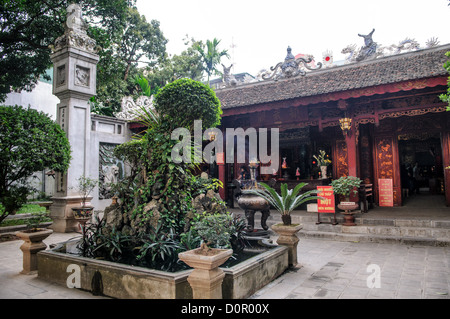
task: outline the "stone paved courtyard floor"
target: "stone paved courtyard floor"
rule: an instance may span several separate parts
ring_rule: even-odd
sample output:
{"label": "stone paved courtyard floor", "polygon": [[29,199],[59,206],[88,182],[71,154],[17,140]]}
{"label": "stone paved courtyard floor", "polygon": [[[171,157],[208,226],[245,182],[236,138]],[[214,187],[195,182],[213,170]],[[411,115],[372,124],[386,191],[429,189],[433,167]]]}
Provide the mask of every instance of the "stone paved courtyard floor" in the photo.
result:
{"label": "stone paved courtyard floor", "polygon": [[[250,299],[396,299],[450,299],[450,247],[440,247],[394,244],[342,242],[319,239],[301,239],[298,248],[298,259],[301,267],[288,271],[268,285],[254,294]],[[15,240],[0,243],[0,299],[84,299],[101,298],[90,293],[42,281],[35,275],[22,275],[18,273],[22,270],[22,253],[19,248],[23,241]],[[64,241],[79,235],[75,233],[67,234],[54,233],[44,241],[49,245]],[[368,277],[370,285],[380,284],[379,288],[368,288]],[[374,280],[379,269],[379,281]]]}

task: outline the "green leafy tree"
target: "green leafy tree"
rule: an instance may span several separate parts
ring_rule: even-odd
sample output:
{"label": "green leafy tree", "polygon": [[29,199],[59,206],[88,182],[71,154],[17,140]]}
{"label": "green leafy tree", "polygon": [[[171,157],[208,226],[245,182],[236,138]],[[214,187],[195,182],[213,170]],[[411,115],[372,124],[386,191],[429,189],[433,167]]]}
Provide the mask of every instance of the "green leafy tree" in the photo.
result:
{"label": "green leafy tree", "polygon": [[[449,76],[448,83],[448,87],[447,92],[446,94],[442,94],[438,97],[442,100],[441,101],[448,103],[447,111],[450,111],[450,78]],[[444,67],[450,74],[450,60],[447,60],[445,64],[444,63]],[[446,53],[446,56],[450,58],[450,51]]]}
{"label": "green leafy tree", "polygon": [[63,172],[68,169],[70,160],[70,145],[65,133],[58,124],[53,121],[47,114],[31,109],[27,109],[17,106],[0,106],[0,203],[5,209],[0,218],[0,222],[9,214],[14,214],[25,202],[32,189],[27,180],[33,173],[47,169]]}
{"label": "green leafy tree", "polygon": [[214,74],[219,75],[222,73],[216,68],[220,63],[221,58],[225,56],[229,58],[229,55],[227,50],[220,51],[218,47],[221,41],[215,38],[212,40],[206,40],[206,46],[199,43],[196,47],[196,49],[199,53],[201,57],[203,65],[203,69],[207,75],[207,82],[209,87],[210,76]]}
{"label": "green leafy tree", "polygon": [[139,13],[136,8],[131,7],[127,10],[126,19],[127,20],[119,36],[115,37],[113,42],[108,44],[107,49],[102,50],[99,63],[97,66],[97,94],[96,99],[97,103],[102,103],[102,108],[97,108],[98,114],[107,115],[120,111],[121,105],[121,101],[124,96],[131,96],[136,95],[137,91],[135,78],[142,75],[142,70],[138,69],[140,64],[146,64],[151,67],[158,65],[163,61],[166,54],[165,47],[167,40],[161,31],[159,22],[155,20],[147,22],[145,17]]}
{"label": "green leafy tree", "polygon": [[105,51],[100,53],[102,59],[110,57],[110,47],[120,36],[127,20],[128,8],[135,4],[135,0],[80,0],[76,1],[64,0],[57,0],[37,1],[26,0],[22,1],[1,1],[0,10],[0,101],[4,100],[7,94],[13,89],[23,89],[37,81],[42,74],[49,81],[49,76],[44,73],[52,64],[50,58],[51,51],[49,45],[53,45],[56,39],[64,33],[64,23],[66,19],[66,10],[69,4],[73,2],[79,3],[83,9],[83,17],[89,25],[88,33]]}
{"label": "green leafy tree", "polygon": [[203,70],[203,66],[200,54],[196,48],[197,46],[202,45],[202,41],[197,41],[193,38],[189,39],[185,38],[185,43],[188,47],[178,55],[174,55],[165,59],[162,63],[146,70],[147,76],[152,87],[156,91],[160,88],[165,86],[166,84],[182,78],[188,78],[199,82],[202,78]]}
{"label": "green leafy tree", "polygon": [[143,15],[140,15],[136,8],[129,8],[128,21],[124,31],[118,52],[119,58],[124,61],[126,66],[124,74],[124,81],[128,78],[131,66],[139,62],[146,63],[153,65],[161,61],[165,54],[165,46],[167,41],[164,37],[162,32],[159,27],[160,25],[157,20],[153,20],[149,23]]}

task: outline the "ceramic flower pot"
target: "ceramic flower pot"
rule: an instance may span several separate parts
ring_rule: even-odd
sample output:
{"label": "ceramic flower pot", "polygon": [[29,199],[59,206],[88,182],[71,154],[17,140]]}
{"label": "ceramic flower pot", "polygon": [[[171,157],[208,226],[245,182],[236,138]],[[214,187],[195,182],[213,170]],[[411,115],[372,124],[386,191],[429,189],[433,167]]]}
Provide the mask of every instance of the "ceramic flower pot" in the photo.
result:
{"label": "ceramic flower pot", "polygon": [[194,299],[222,299],[222,282],[225,275],[223,271],[219,266],[226,262],[233,253],[233,249],[210,249],[206,255],[200,247],[196,249],[183,252],[178,255],[178,258],[194,269],[187,279],[192,289]]}
{"label": "ceramic flower pot", "polygon": [[38,228],[34,230],[17,231],[15,234],[16,236],[24,241],[20,248],[23,253],[23,269],[20,274],[28,274],[32,272],[37,270],[37,253],[42,250],[45,250],[48,246],[42,241],[54,232],[50,229]]}
{"label": "ceramic flower pot", "polygon": [[321,177],[322,179],[326,179],[327,177],[327,166],[320,166],[321,172]]}
{"label": "ceramic flower pot", "polygon": [[94,207],[75,207],[73,208],[72,209],[74,218],[77,220],[88,220],[91,218]]}
{"label": "ceramic flower pot", "polygon": [[288,248],[289,264],[290,267],[294,267],[298,264],[297,257],[297,248],[299,240],[297,233],[299,231],[303,228],[303,225],[299,224],[286,225],[282,224],[272,225],[272,230],[278,234],[279,236],[277,240],[277,244],[289,247]]}

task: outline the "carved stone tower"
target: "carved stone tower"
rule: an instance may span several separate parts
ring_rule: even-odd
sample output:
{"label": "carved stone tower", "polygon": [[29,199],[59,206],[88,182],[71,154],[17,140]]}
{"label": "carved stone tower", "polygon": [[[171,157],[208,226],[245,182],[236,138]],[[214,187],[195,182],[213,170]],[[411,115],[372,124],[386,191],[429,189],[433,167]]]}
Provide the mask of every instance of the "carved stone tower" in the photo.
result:
{"label": "carved stone tower", "polygon": [[60,37],[56,39],[51,57],[53,64],[53,94],[59,98],[60,102],[57,106],[57,121],[66,133],[70,143],[72,152],[70,166],[66,174],[57,173],[55,180],[56,186],[50,213],[53,222],[52,229],[57,232],[70,232],[78,229],[78,222],[73,218],[72,207],[80,206],[81,198],[76,188],[78,178],[83,175],[88,176],[89,168],[90,127],[91,117],[90,112],[89,99],[96,94],[96,66],[100,57],[96,54],[96,42],[86,34],[86,24],[83,19],[80,6],[72,3],[67,9],[67,20],[65,24],[65,33]]}

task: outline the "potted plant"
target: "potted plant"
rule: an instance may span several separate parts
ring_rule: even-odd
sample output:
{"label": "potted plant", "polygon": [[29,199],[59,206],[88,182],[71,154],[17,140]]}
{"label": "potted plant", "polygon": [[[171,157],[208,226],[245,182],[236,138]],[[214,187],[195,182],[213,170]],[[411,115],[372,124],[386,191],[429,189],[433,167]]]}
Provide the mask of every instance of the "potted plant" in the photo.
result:
{"label": "potted plant", "polygon": [[74,218],[80,221],[85,221],[89,220],[92,214],[94,207],[86,205],[88,197],[93,190],[97,185],[98,181],[82,175],[78,180],[77,190],[78,190],[81,197],[81,206],[72,208],[74,214]]}
{"label": "potted plant", "polygon": [[14,234],[25,242],[20,247],[23,253],[23,269],[20,274],[28,274],[36,270],[37,270],[37,253],[42,250],[45,250],[47,246],[43,241],[46,238],[51,234],[52,234],[53,230],[39,227],[48,214],[43,212],[36,213],[32,213],[31,217],[27,219],[27,229],[22,231],[18,231]]}
{"label": "potted plant", "polygon": [[362,180],[356,177],[352,176],[344,176],[332,181],[331,185],[335,194],[340,195],[340,199],[344,198],[344,200],[340,200],[340,205],[339,203],[338,208],[344,211],[344,217],[345,221],[343,225],[346,226],[355,226],[353,213],[352,211],[358,208],[358,204],[355,202],[350,202],[350,195],[357,195],[359,188],[361,184]]}
{"label": "potted plant", "polygon": [[331,159],[330,161],[329,157],[324,150],[320,150],[319,153],[319,155],[314,155],[312,156],[316,159],[318,167],[321,169],[321,173],[322,179],[328,178],[327,177],[327,168],[331,163]]}
{"label": "potted plant", "polygon": [[292,224],[291,212],[300,205],[306,202],[319,199],[320,197],[312,195],[317,194],[317,190],[312,190],[299,194],[302,188],[308,184],[306,183],[299,183],[294,189],[288,190],[288,187],[286,183],[281,184],[281,196],[273,188],[266,184],[261,182],[260,184],[263,188],[252,189],[243,191],[244,194],[252,194],[261,197],[271,204],[281,215],[283,223],[281,224],[273,225],[272,229],[280,235],[277,241],[278,244],[288,246],[289,252],[289,266],[297,266],[297,247],[299,239],[295,234],[302,228],[302,224]]}
{"label": "potted plant", "polygon": [[[231,257],[233,250],[229,248],[231,235],[234,231],[228,226],[233,225],[231,214],[217,214],[205,214],[194,224],[193,228],[203,240],[201,247],[183,252],[178,254],[178,258],[194,269],[187,279],[192,289],[194,299],[222,299],[222,282],[225,275],[223,271],[218,267]],[[210,246],[219,248],[212,248]]]}

